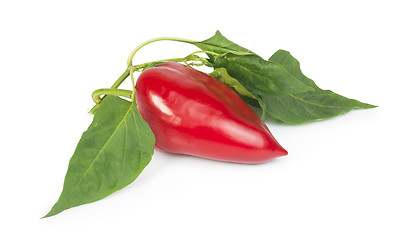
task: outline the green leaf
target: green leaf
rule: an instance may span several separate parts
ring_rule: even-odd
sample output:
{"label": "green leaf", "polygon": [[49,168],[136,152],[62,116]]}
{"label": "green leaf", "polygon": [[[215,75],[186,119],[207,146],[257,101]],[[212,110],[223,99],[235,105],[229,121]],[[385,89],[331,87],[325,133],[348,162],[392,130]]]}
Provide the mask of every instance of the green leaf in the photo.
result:
{"label": "green leaf", "polygon": [[267,109],[269,115],[284,122],[296,124],[334,117],[341,114],[356,108],[372,108],[376,106],[360,102],[356,100],[347,98],[328,90],[323,90],[316,85],[313,80],[308,78],[301,72],[299,62],[291,56],[289,52],[281,50],[277,52],[267,61],[263,59],[249,50],[238,45],[227,39],[218,30],[214,36],[204,41],[192,43],[205,51],[213,52],[215,54],[208,54],[211,63],[215,69],[225,68],[229,76],[235,79],[254,96],[263,98],[259,103],[262,106],[266,105]]}
{"label": "green leaf", "polygon": [[313,88],[319,90],[320,88],[316,85],[314,81],[309,78],[308,78],[302,73],[300,68],[300,64],[288,51],[282,50],[278,50],[277,52],[272,55],[269,59],[269,61],[274,62],[276,62],[280,64],[292,75],[296,78],[303,82],[305,84],[312,87]]}
{"label": "green leaf", "polygon": [[267,113],[271,116],[286,123],[297,124],[313,121],[331,118],[350,111],[353,109],[362,109],[373,108],[377,106],[368,104],[352,99],[350,99],[335,93],[329,90],[323,90],[316,85],[313,81],[302,74],[299,63],[289,52],[282,50],[278,50],[269,60],[280,64],[292,75],[307,85],[315,89],[315,91],[304,92],[302,93],[294,93],[283,96],[262,96],[263,101],[266,103]]}
{"label": "green leaf", "polygon": [[291,75],[279,64],[267,61],[251,51],[225,38],[218,30],[213,37],[201,42],[194,42],[193,44],[205,51],[216,53],[214,54],[207,53],[210,59],[209,60],[215,69],[220,68],[225,68],[230,76],[234,78],[238,81],[251,93],[257,95],[283,95],[291,93],[310,91],[313,89]]}
{"label": "green leaf", "polygon": [[262,99],[266,103],[267,113],[271,116],[286,123],[295,124],[299,124],[307,122],[331,118],[350,111],[355,108],[372,108],[376,106],[363,103],[356,100],[346,98],[329,90],[320,90],[320,91],[292,94],[288,96],[263,96]]}
{"label": "green leaf", "polygon": [[[193,44],[205,51],[213,52],[217,54],[225,54],[230,52],[235,53],[239,55],[244,54],[249,54],[253,53],[251,51],[236,44],[229,40],[220,33],[220,31],[216,31],[215,35],[212,37],[206,40],[199,42],[194,42]],[[210,58],[214,59],[215,56],[213,55],[208,54]]]}
{"label": "green leaf", "polygon": [[66,175],[62,192],[57,202],[45,217],[52,216],[72,207],[96,201],[105,197],[133,182],[150,161],[154,151],[154,136],[146,122],[142,118],[137,109],[136,101],[130,102],[114,96],[106,96],[95,113],[93,121],[87,130],[83,134],[71,159],[69,165]]}
{"label": "green leaf", "polygon": [[280,64],[275,62],[267,61],[255,54],[243,55],[237,55],[232,53],[228,53],[223,56],[215,59],[214,66],[216,68],[225,68],[228,74],[236,79],[251,93],[257,95],[286,95],[292,93],[311,91],[314,89],[313,88],[305,84],[285,70],[285,68]]}
{"label": "green leaf", "polygon": [[239,95],[245,96],[251,98],[256,99],[256,97],[245,88],[234,78],[230,76],[229,75],[226,70],[225,68],[217,68],[211,73],[209,74],[213,77],[217,79],[226,85],[233,88]]}

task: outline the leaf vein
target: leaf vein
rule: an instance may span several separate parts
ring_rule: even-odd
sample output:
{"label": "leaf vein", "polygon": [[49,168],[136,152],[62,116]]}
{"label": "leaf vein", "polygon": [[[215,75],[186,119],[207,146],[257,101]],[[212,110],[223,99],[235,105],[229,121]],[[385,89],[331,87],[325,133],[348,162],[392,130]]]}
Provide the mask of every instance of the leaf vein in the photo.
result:
{"label": "leaf vein", "polygon": [[331,108],[344,109],[348,108],[349,107],[344,107],[329,105],[324,105],[318,104],[305,100],[302,98],[300,98],[292,94],[289,94],[289,95],[298,100],[308,104],[311,105],[313,105],[319,107]]}

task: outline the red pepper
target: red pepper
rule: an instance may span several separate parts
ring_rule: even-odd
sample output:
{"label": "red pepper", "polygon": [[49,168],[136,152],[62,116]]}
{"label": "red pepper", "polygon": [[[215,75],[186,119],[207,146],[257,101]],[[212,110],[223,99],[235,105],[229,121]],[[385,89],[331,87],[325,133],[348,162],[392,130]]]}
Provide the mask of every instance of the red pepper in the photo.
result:
{"label": "red pepper", "polygon": [[136,99],[139,111],[144,119],[149,125],[155,136],[156,142],[156,147],[167,152],[186,154],[217,160],[252,164],[265,162],[280,156],[287,155],[287,151],[279,145],[265,124],[249,106],[230,88],[213,77],[188,66],[172,62],[168,62],[148,69],[140,74],[136,84]]}

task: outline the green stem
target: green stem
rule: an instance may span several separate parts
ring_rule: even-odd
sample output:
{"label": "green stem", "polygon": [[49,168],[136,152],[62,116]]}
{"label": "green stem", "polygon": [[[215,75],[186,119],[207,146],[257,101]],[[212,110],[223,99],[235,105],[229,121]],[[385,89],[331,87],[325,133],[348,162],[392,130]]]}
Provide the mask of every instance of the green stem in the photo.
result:
{"label": "green stem", "polygon": [[201,51],[196,51],[191,54],[192,55],[199,53],[204,53],[213,55],[218,56],[223,55],[215,52],[203,50],[199,50]]}
{"label": "green stem", "polygon": [[[93,99],[97,104],[88,112],[94,114],[98,107],[99,107],[98,103],[100,103],[104,97],[101,99],[100,95],[115,95],[122,96],[130,98],[134,100],[135,91],[134,84],[134,80],[133,73],[146,66],[160,61],[153,62],[142,64],[135,66],[132,65],[132,61],[134,56],[138,50],[145,46],[149,44],[157,41],[161,41],[165,40],[183,42],[192,44],[196,42],[188,39],[168,37],[159,37],[161,38],[156,38],[148,40],[137,46],[130,54],[127,60],[128,67],[124,73],[117,79],[110,89],[102,89],[96,90],[92,95]],[[119,90],[117,89],[124,81],[130,75],[132,82],[133,88],[133,92],[126,90]],[[188,57],[184,58],[176,58],[161,60],[163,61],[186,62],[193,59],[188,59]]]}
{"label": "green stem", "polygon": [[161,38],[156,38],[148,40],[139,45],[132,51],[127,60],[127,63],[128,67],[131,67],[133,58],[137,51],[139,50],[146,45],[157,41],[161,41],[165,40],[182,42],[189,43],[193,43],[196,41],[185,39],[180,38],[164,37],[159,37]]}
{"label": "green stem", "polygon": [[130,76],[132,84],[133,88],[132,86],[131,100],[132,102],[135,101],[135,97],[136,95],[135,90],[136,92],[135,84],[134,75],[133,75],[136,70],[136,69],[132,67],[131,69],[130,67]]}
{"label": "green stem", "polygon": [[166,62],[170,61],[175,62],[182,62],[186,61],[186,58],[169,58],[171,59],[166,59],[154,61],[141,64],[133,66],[133,68],[137,71],[141,70],[139,69],[144,69],[146,66],[161,62]]}
{"label": "green stem", "polygon": [[99,89],[95,90],[92,94],[92,98],[95,103],[98,104],[102,101],[101,95],[109,95],[120,96],[132,99],[132,91],[128,90],[119,89],[111,88],[106,88],[102,89]]}
{"label": "green stem", "polygon": [[116,81],[111,87],[112,88],[118,88],[121,84],[130,74],[130,70],[128,67],[125,71]]}
{"label": "green stem", "polygon": [[[199,61],[203,63],[200,65],[207,65],[211,64],[207,61],[207,59],[194,55],[197,53],[208,53],[208,51],[198,51],[193,53],[183,58],[174,58],[159,60],[145,63],[133,66],[133,67],[135,70],[136,71],[141,71],[142,68],[143,70],[148,66],[150,66],[157,63],[166,62],[170,62],[168,61],[175,62],[182,62],[186,63],[189,61]],[[213,53],[217,55],[219,54]]]}
{"label": "green stem", "polygon": [[[130,71],[128,67],[125,71],[116,81],[111,87],[113,89],[117,89],[124,81],[130,74]],[[97,104],[89,111],[89,113],[94,114],[97,109],[97,108],[101,105]],[[100,101],[105,97],[103,95],[103,97]]]}

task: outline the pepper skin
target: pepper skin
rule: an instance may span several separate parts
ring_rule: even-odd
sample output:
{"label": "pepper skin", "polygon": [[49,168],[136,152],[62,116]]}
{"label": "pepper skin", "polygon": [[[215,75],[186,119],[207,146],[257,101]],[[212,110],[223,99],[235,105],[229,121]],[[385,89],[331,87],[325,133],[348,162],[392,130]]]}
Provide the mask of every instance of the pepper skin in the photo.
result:
{"label": "pepper skin", "polygon": [[173,62],[166,63],[147,69],[140,74],[136,84],[136,98],[138,109],[144,120],[148,123],[156,138],[156,147],[167,152],[185,154],[216,160],[250,164],[262,163],[277,157],[287,155],[287,151],[279,145],[265,124],[249,106],[230,88],[216,79],[206,74],[188,66]]}

